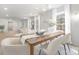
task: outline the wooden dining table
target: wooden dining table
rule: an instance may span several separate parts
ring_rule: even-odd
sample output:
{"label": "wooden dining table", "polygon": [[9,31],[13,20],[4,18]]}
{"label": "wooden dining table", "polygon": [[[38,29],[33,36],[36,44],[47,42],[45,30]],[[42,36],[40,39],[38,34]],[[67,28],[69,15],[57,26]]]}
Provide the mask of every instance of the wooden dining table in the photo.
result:
{"label": "wooden dining table", "polygon": [[61,35],[62,35],[66,34],[62,31],[58,31],[56,32],[44,35],[42,35],[38,37],[30,39],[25,40],[25,42],[29,44],[30,48],[30,55],[34,55],[34,48],[35,46],[40,44],[49,40],[52,40],[57,37]]}

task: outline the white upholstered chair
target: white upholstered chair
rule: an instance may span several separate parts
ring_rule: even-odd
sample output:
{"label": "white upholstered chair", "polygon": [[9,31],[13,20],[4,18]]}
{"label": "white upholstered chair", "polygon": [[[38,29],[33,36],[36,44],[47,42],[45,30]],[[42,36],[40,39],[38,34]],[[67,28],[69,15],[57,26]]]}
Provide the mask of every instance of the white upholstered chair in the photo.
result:
{"label": "white upholstered chair", "polygon": [[71,38],[71,34],[69,33],[67,34],[65,34],[64,41],[62,43],[64,47],[65,53],[67,55],[76,55],[77,54],[78,56],[79,52],[79,47],[75,46],[72,41]]}
{"label": "white upholstered chair", "polygon": [[21,44],[18,38],[5,38],[7,39],[3,39],[1,43],[2,51],[3,51],[3,55],[25,55],[29,54],[28,49],[29,47]]}
{"label": "white upholstered chair", "polygon": [[67,43],[72,44],[71,38],[71,34],[69,32],[67,35],[66,33],[64,39],[63,44]]}
{"label": "white upholstered chair", "polygon": [[71,41],[71,37],[70,33],[66,34],[65,33],[64,41],[62,43],[64,47],[65,53],[67,56],[66,47],[67,46],[70,52],[69,44],[73,43]]}
{"label": "white upholstered chair", "polygon": [[60,36],[51,41],[46,49],[43,49],[43,52],[47,55],[56,55],[58,51],[58,49],[60,46],[63,40],[64,36],[63,34],[62,36]]}

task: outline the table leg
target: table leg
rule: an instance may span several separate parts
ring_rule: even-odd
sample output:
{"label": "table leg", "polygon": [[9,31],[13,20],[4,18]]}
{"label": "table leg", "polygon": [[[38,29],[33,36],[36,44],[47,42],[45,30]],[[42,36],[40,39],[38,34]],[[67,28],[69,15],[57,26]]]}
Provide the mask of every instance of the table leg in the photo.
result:
{"label": "table leg", "polygon": [[34,55],[34,46],[32,45],[30,45],[30,55]]}

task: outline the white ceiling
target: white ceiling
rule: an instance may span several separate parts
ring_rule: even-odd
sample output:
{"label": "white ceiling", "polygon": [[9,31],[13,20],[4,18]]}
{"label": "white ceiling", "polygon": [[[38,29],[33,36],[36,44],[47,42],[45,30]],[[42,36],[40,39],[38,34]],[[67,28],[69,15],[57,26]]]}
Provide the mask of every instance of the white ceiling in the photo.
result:
{"label": "white ceiling", "polygon": [[[47,9],[48,7],[48,5],[46,4],[0,4],[0,18],[4,18],[8,16],[6,16],[8,13],[9,17],[8,15],[9,18],[15,17],[13,18],[21,18],[29,16],[32,14],[34,15],[35,14],[42,11],[43,9]],[[9,9],[5,11],[4,8],[8,8]]]}
{"label": "white ceiling", "polygon": [[79,4],[71,4],[70,8],[72,15],[74,13],[75,14],[79,13]]}

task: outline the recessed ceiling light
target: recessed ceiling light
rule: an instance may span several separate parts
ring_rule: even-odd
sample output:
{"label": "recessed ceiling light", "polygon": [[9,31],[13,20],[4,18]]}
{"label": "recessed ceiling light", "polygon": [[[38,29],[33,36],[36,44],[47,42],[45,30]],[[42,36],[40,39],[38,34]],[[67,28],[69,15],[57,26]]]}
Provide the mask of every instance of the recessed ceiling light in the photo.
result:
{"label": "recessed ceiling light", "polygon": [[8,17],[10,15],[7,14],[6,16]]}
{"label": "recessed ceiling light", "polygon": [[23,17],[23,19],[28,19],[25,17]]}
{"label": "recessed ceiling light", "polygon": [[34,13],[30,13],[29,16],[32,16],[33,14]]}
{"label": "recessed ceiling light", "polygon": [[38,10],[40,8],[34,8]]}
{"label": "recessed ceiling light", "polygon": [[42,11],[46,11],[46,9],[42,9]]}
{"label": "recessed ceiling light", "polygon": [[8,10],[8,8],[4,8],[4,10]]}

